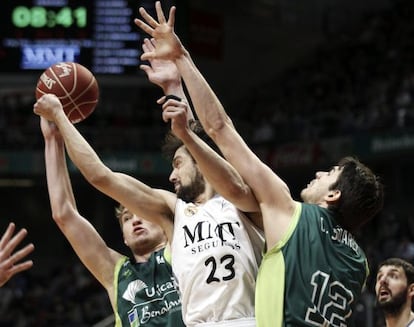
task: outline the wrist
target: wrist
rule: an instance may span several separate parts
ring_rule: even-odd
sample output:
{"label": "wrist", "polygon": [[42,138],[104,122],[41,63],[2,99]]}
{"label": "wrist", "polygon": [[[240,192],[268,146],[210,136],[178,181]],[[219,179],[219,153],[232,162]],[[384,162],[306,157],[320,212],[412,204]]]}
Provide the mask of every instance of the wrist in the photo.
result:
{"label": "wrist", "polygon": [[172,94],[181,98],[185,97],[184,96],[183,88],[181,82],[181,80],[178,81],[172,82],[171,82],[166,85],[163,87],[163,91],[165,95]]}
{"label": "wrist", "polygon": [[189,57],[190,55],[188,50],[181,44],[180,47],[179,47],[173,51],[172,56],[172,60],[176,63],[179,61],[184,60],[184,59]]}
{"label": "wrist", "polygon": [[54,121],[58,127],[62,121],[63,122],[70,121],[63,108],[59,110],[57,110],[55,111],[53,117],[54,117]]}
{"label": "wrist", "polygon": [[167,94],[165,97],[165,101],[169,101],[167,100],[171,99],[179,101],[182,101],[182,97],[181,99],[180,97],[173,94]]}

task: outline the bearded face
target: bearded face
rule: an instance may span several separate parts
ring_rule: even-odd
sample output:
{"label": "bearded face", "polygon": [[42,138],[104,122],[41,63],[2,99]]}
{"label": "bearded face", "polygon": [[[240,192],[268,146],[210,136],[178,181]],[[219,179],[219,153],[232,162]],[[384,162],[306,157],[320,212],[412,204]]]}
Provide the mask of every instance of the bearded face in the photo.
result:
{"label": "bearded face", "polygon": [[377,278],[375,287],[377,306],[383,311],[385,315],[389,315],[394,316],[399,314],[403,310],[406,305],[411,306],[410,295],[410,290],[411,284],[408,284],[407,278],[402,267],[391,265],[383,265],[379,270],[377,274]]}
{"label": "bearded face", "polygon": [[194,176],[185,184],[181,184],[181,186],[177,188],[176,196],[186,202],[194,202],[198,196],[204,192],[205,188],[205,182],[200,172],[196,167],[195,169]]}
{"label": "bearded face", "polygon": [[389,296],[387,297],[382,297],[381,294],[377,295],[377,303],[379,308],[387,315],[396,315],[401,312],[407,299],[408,291],[407,289],[404,289],[395,294],[389,291]]}
{"label": "bearded face", "polygon": [[174,185],[174,187],[177,197],[181,199],[186,202],[195,202],[198,196],[205,191],[205,181],[202,175],[193,159],[184,147],[180,147],[176,152],[174,156],[172,164],[173,166],[173,170],[169,178],[169,179]]}

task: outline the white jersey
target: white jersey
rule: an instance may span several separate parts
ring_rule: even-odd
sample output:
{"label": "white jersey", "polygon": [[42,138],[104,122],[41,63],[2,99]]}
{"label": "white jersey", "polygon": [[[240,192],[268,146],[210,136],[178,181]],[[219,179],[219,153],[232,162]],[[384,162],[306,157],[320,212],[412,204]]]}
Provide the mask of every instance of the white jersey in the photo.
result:
{"label": "white jersey", "polygon": [[200,206],[177,199],[175,212],[174,233],[171,249],[173,271],[177,278],[181,295],[183,316],[185,324],[190,327],[198,325],[209,326],[229,325],[238,326],[255,326],[254,311],[255,283],[264,243],[263,237],[247,218],[229,202],[220,196],[216,196]]}

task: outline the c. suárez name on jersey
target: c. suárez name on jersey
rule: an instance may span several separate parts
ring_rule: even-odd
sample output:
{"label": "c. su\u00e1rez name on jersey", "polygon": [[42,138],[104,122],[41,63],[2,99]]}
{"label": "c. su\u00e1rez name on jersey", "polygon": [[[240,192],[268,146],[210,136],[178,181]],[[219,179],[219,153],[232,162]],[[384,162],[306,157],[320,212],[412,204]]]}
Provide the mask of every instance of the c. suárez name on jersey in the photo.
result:
{"label": "c. su\u00e1rez name on jersey", "polygon": [[352,234],[346,230],[338,226],[333,228],[332,230],[328,230],[328,226],[324,222],[324,218],[320,216],[320,222],[321,220],[320,227],[322,232],[329,234],[332,240],[346,245],[352,249],[355,253],[359,253],[359,247],[354,238]]}

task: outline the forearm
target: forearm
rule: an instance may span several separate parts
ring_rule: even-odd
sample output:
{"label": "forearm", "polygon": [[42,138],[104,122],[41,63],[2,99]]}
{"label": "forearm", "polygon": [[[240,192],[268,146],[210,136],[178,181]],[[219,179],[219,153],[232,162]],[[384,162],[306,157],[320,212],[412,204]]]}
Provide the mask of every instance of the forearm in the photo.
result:
{"label": "forearm", "polygon": [[187,88],[197,115],[206,132],[210,136],[220,149],[226,159],[236,170],[241,176],[244,181],[256,192],[256,188],[257,184],[252,168],[262,167],[252,164],[258,162],[258,159],[237,132],[219,100],[205,79],[195,65],[187,51],[184,50],[181,56],[177,57],[175,61],[179,71],[182,76]]}
{"label": "forearm", "polygon": [[102,162],[96,153],[66,116],[63,113],[55,117],[55,122],[64,140],[67,152],[71,160],[87,180],[92,184],[104,173],[107,168]]}
{"label": "forearm", "polygon": [[163,88],[163,91],[165,95],[174,95],[183,99],[187,98],[186,97],[181,80],[182,79],[177,79],[179,80],[174,80],[167,82]]}
{"label": "forearm", "polygon": [[62,139],[58,137],[49,137],[45,139],[45,156],[46,168],[47,184],[49,195],[52,212],[54,219],[61,219],[66,216],[65,211],[70,208],[67,205],[75,209],[76,205],[68,173],[66,164],[64,144]]}
{"label": "forearm", "polygon": [[186,148],[191,154],[202,172],[204,177],[214,186],[219,193],[220,193],[217,187],[221,186],[228,181],[234,180],[231,169],[229,169],[228,163],[213,150],[192,131],[188,130],[187,133],[180,134],[180,138]]}
{"label": "forearm", "polygon": [[230,117],[226,113],[219,100],[190,57],[188,51],[184,50],[182,55],[176,59],[175,63],[184,81],[190,96],[194,109],[206,132],[214,139],[216,139],[216,135],[222,128],[230,126],[233,127]]}
{"label": "forearm", "polygon": [[259,211],[258,204],[249,187],[244,182],[239,173],[229,163],[210,147],[193,132],[182,134],[180,137],[188,151],[190,152],[203,175],[213,187],[215,191],[236,205],[240,210],[248,212],[254,212]]}
{"label": "forearm", "polygon": [[[184,101],[188,104],[189,103],[186,95],[180,78],[178,81],[171,81],[166,88],[163,88],[164,94],[167,96],[175,96]],[[187,116],[187,121],[190,121],[195,119],[194,114],[189,105],[189,108]],[[165,101],[167,101],[169,97],[167,97]]]}

